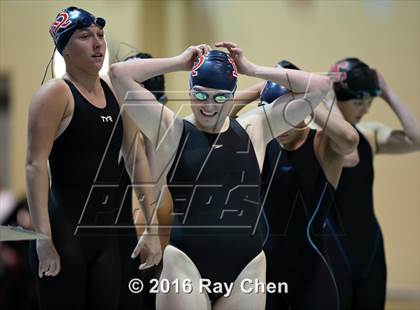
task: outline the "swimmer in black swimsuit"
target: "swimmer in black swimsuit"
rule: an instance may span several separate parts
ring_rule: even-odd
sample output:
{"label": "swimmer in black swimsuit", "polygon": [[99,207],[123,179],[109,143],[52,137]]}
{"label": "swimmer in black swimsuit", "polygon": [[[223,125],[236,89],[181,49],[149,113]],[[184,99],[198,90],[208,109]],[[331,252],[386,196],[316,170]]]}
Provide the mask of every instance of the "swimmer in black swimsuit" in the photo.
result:
{"label": "swimmer in black swimsuit", "polygon": [[[336,82],[334,86],[338,102],[335,112],[341,114],[357,131],[360,137],[357,150],[345,158],[343,172],[336,193],[337,212],[331,216],[327,223],[327,228],[334,238],[330,238],[329,249],[331,256],[342,257],[346,263],[346,269],[336,268],[335,272],[339,282],[350,282],[350,288],[343,291],[343,295],[348,295],[349,305],[353,309],[383,309],[385,304],[386,286],[386,265],[382,233],[374,212],[373,201],[373,182],[374,178],[373,159],[375,154],[401,154],[418,151],[420,147],[420,123],[388,86],[380,73],[357,58],[347,58],[336,63],[331,70],[332,74],[344,74],[342,81]],[[393,110],[401,122],[402,130],[393,129],[376,122],[359,123],[361,119],[368,111],[375,96],[380,96]]]}
{"label": "swimmer in black swimsuit", "polygon": [[[26,170],[27,194],[33,224],[36,231],[52,238],[31,243],[31,266],[36,277],[40,309],[117,309],[121,271],[118,249],[115,234],[102,234],[93,229],[89,235],[79,233],[77,229],[80,222],[92,216],[94,226],[113,225],[119,205],[119,193],[115,190],[119,180],[118,157],[121,149],[125,155],[129,147],[127,143],[135,131],[128,118],[122,124],[120,120],[120,108],[109,83],[98,75],[103,64],[106,47],[104,32],[105,20],[76,7],[69,7],[58,14],[50,29],[56,48],[64,57],[67,73],[63,78],[49,81],[35,94],[29,110],[28,143]],[[150,172],[145,164],[144,170],[137,171],[134,180],[140,184],[149,178]],[[139,163],[148,163],[141,149],[131,155]],[[147,190],[141,191],[146,205],[153,199],[153,195]],[[152,250],[158,263],[160,250],[158,246]],[[47,165],[49,161],[51,175],[49,180]]]}
{"label": "swimmer in black swimsuit", "polygon": [[[265,258],[260,234],[256,224],[260,214],[260,179],[266,144],[276,136],[303,121],[331,89],[329,78],[291,70],[280,70],[255,65],[245,58],[241,49],[235,43],[221,42],[215,46],[228,49],[229,54],[219,51],[210,51],[209,45],[191,46],[179,56],[165,59],[147,59],[112,65],[110,75],[119,99],[125,104],[125,109],[145,135],[158,146],[156,152],[174,201],[174,224],[172,228],[170,245],[165,248],[161,280],[179,281],[178,294],[174,288],[157,296],[157,309],[262,309],[265,305],[265,294],[261,292],[250,294],[241,291],[240,282],[247,278],[265,282]],[[270,106],[257,108],[235,120],[227,118],[232,106],[238,73],[274,81],[286,86],[290,82],[295,93],[278,100]],[[192,69],[190,79],[190,96],[193,115],[183,120],[167,108],[156,103],[152,95],[141,86],[142,81],[159,74]],[[199,283],[202,278],[235,284],[228,297],[220,297],[223,292],[213,291],[210,295],[199,290]],[[148,244],[148,235],[144,234],[133,254],[137,254]],[[189,281],[192,292],[188,294],[182,289],[184,281]]]}
{"label": "swimmer in black swimsuit", "polygon": [[[162,268],[162,264],[140,271],[138,268],[138,260],[130,258],[134,246],[138,241],[137,236],[141,236],[144,230],[144,225],[146,222],[142,213],[132,202],[132,183],[128,172],[123,168],[123,174],[121,178],[120,185],[121,193],[124,204],[119,215],[119,225],[126,225],[132,227],[119,234],[118,242],[120,253],[122,273],[122,278],[119,303],[118,308],[126,310],[132,309],[136,310],[140,309],[145,310],[155,309],[155,294],[150,292],[152,287],[150,284],[151,279],[158,279]],[[143,82],[144,87],[153,93],[157,100],[162,104],[166,103],[164,76],[160,75]],[[134,139],[131,144],[132,153],[137,148],[144,148],[152,175],[154,170],[154,151],[149,141],[142,136],[142,139]],[[167,197],[160,205],[158,211],[158,218],[160,225],[170,226],[171,222],[170,212],[172,211],[172,200],[168,191]],[[134,278],[140,278],[143,282],[145,287],[141,293],[133,294],[128,288],[129,281]],[[169,233],[168,229],[159,228],[159,236],[163,247],[166,246]],[[133,56],[128,57],[125,61],[141,58],[152,58],[151,54],[139,52]],[[120,166],[124,164],[121,159]]]}
{"label": "swimmer in black swimsuit", "polygon": [[[267,147],[262,175],[262,199],[264,203],[264,216],[262,220],[265,240],[264,249],[267,259],[267,282],[286,282],[288,286],[288,294],[271,293],[267,295],[266,309],[339,309],[341,303],[328,257],[325,252],[325,242],[322,230],[327,215],[334,201],[334,192],[339,180],[344,156],[355,150],[358,140],[357,133],[352,126],[337,115],[329,115],[328,110],[322,106],[317,106],[313,116],[318,129],[311,129],[303,122],[295,129],[291,129],[270,142]],[[275,100],[289,92],[286,88],[267,80],[263,85],[257,84],[234,98],[246,105],[257,99],[252,90],[256,89],[262,104],[270,104]],[[278,63],[283,68],[299,70],[296,66],[284,60]],[[240,108],[236,108],[236,114]]]}

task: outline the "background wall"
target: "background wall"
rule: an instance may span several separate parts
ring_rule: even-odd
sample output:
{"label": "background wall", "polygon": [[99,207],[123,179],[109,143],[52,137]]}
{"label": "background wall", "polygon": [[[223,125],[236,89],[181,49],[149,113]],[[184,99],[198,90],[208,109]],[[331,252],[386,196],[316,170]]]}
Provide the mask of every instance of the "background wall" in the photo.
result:
{"label": "background wall", "polygon": [[[56,13],[62,8],[72,5],[80,6],[107,20],[106,33],[112,55],[116,53],[120,42],[127,42],[156,56],[166,57],[181,53],[188,45],[206,42],[210,44],[220,40],[234,41],[242,47],[247,57],[257,63],[271,66],[281,59],[288,59],[307,71],[325,72],[334,61],[349,56],[356,56],[381,71],[388,83],[416,115],[420,118],[420,59],[420,1],[258,1],[91,1],[4,1],[0,1],[0,71],[11,73],[11,107],[9,144],[0,146],[9,150],[11,189],[18,195],[24,194],[24,160],[25,156],[27,111],[31,97],[38,87],[53,48],[48,28]],[[389,297],[404,295],[408,298],[419,298],[420,292],[420,193],[420,158],[418,154],[391,156],[378,156],[375,160],[375,207],[384,235],[387,254]],[[376,99],[366,120],[376,120],[395,127],[400,127],[397,119],[384,101]],[[166,86],[168,90],[187,90],[187,72],[168,74]],[[255,81],[246,77],[240,77],[239,90],[249,86]]]}

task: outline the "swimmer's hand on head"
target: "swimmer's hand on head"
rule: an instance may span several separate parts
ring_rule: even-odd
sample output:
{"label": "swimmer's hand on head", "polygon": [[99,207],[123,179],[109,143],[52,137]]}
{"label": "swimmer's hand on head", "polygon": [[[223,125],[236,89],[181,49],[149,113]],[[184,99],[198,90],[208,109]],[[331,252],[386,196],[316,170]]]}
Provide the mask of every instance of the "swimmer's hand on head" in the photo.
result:
{"label": "swimmer's hand on head", "polygon": [[140,253],[141,263],[139,269],[142,270],[158,265],[162,257],[162,253],[159,235],[158,236],[157,230],[155,231],[151,229],[146,229],[140,237],[136,246],[130,258],[136,258]]}
{"label": "swimmer's hand on head", "polygon": [[[271,104],[262,106],[252,109],[245,113],[238,119],[244,128],[248,128],[251,136],[251,140],[255,141],[254,146],[260,141],[260,145],[258,148],[262,165],[265,146],[274,138],[298,125],[307,117],[313,113],[315,109],[321,101],[332,89],[331,80],[327,77],[312,73],[298,70],[270,67],[256,64],[248,60],[244,55],[243,51],[236,43],[223,41],[214,45],[219,48],[226,48],[230,56],[235,63],[238,73],[266,81],[270,81],[280,85],[288,90],[287,94],[278,98]],[[240,100],[244,98],[237,97],[236,99]],[[255,97],[255,88],[253,91]]]}
{"label": "swimmer's hand on head", "polygon": [[388,103],[388,98],[390,94],[391,91],[383,76],[377,69],[374,69],[372,70],[376,72],[376,75],[378,80],[378,84],[381,91],[379,96]]}
{"label": "swimmer's hand on head", "polygon": [[181,65],[181,69],[186,71],[190,71],[192,68],[195,60],[201,56],[206,54],[207,53],[211,50],[210,46],[206,44],[201,44],[199,45],[191,46],[187,48],[184,52],[177,56],[176,57],[179,61]]}
{"label": "swimmer's hand on head", "polygon": [[387,83],[381,73],[378,69],[371,69],[376,72],[376,74],[380,91],[379,97],[381,97],[393,111],[399,119],[402,129],[395,129],[393,128],[378,122],[371,122],[359,123],[358,126],[369,138],[368,139],[376,153],[387,154],[400,154],[414,152],[418,152],[420,149],[420,122],[416,116],[409,110],[407,104],[404,103]]}
{"label": "swimmer's hand on head", "polygon": [[36,243],[36,248],[39,262],[38,271],[38,275],[41,279],[43,275],[47,276],[55,276],[59,273],[61,268],[60,261],[60,257],[56,250],[56,249],[51,239],[38,239]]}
{"label": "swimmer's hand on head", "polygon": [[244,55],[244,54],[241,48],[236,44],[232,42],[226,42],[222,41],[224,42],[219,42],[215,44],[216,47],[220,47],[228,49],[230,55],[233,60],[234,60],[237,67],[238,73],[250,76],[253,76],[255,73],[256,65],[248,60]]}

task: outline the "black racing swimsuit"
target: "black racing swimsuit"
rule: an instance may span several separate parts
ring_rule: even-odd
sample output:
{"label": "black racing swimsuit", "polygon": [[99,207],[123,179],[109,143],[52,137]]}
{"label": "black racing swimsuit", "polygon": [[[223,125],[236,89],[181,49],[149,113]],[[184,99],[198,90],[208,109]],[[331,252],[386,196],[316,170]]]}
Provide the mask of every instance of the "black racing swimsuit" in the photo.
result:
{"label": "black racing swimsuit", "polygon": [[[74,98],[74,110],[72,118],[67,128],[54,142],[49,158],[51,177],[51,183],[48,200],[48,208],[53,242],[60,257],[62,271],[55,277],[44,277],[40,279],[36,275],[41,309],[79,309],[92,308],[113,309],[117,307],[120,279],[119,255],[115,236],[99,228],[113,224],[118,210],[120,194],[117,189],[121,171],[118,166],[118,158],[122,141],[123,129],[119,117],[119,106],[112,92],[105,82],[100,80],[106,99],[106,108],[97,108],[87,101],[70,81],[66,80]],[[31,264],[35,275],[38,270],[38,259],[34,243],[32,243],[32,253]],[[77,230],[78,224],[83,225],[87,230]]]}
{"label": "black racing swimsuit", "polygon": [[324,309],[336,309],[338,300],[335,284],[335,280],[325,255],[325,242],[323,232],[323,226],[334,200],[334,189],[327,180],[315,154],[314,147],[314,140],[317,130],[310,130],[305,141],[297,150],[289,151],[282,149],[278,141],[274,138],[267,147],[262,175],[262,184],[263,188],[262,197],[266,224],[262,226],[265,237],[264,249],[267,259],[267,282],[287,282],[289,290],[287,294],[268,293],[266,309]]}
{"label": "black racing swimsuit", "polygon": [[333,212],[327,223],[327,228],[332,234],[335,240],[329,244],[330,252],[343,258],[346,263],[345,270],[340,269],[335,272],[339,277],[350,280],[352,288],[350,292],[353,308],[380,309],[384,308],[386,286],[386,267],[383,240],[381,230],[375,215],[373,205],[373,183],[374,179],[373,156],[369,143],[362,133],[356,128],[359,134],[359,143],[358,147],[359,163],[354,167],[343,168],[339,184],[336,193],[337,212]]}
{"label": "black racing swimsuit", "polygon": [[[123,128],[119,118],[119,106],[113,94],[105,82],[100,80],[105,93],[107,104],[105,108],[97,108],[87,101],[78,91],[70,81],[65,80],[73,93],[75,104],[72,120],[66,129],[54,142],[49,159],[51,175],[51,192],[49,211],[53,214],[56,209],[61,208],[74,226],[77,222],[84,226],[92,225],[96,226],[110,224],[115,217],[115,211],[114,204],[119,202],[119,194],[117,187],[120,178],[121,170],[118,164],[118,159],[122,141]],[[81,235],[96,235],[102,232],[86,229],[86,233],[77,231]]]}
{"label": "black racing swimsuit", "polygon": [[175,158],[167,177],[167,183],[173,199],[173,225],[170,238],[170,244],[185,252],[192,260],[203,278],[207,278],[213,282],[233,282],[248,263],[262,251],[262,242],[257,223],[260,212],[260,188],[261,180],[259,167],[253,147],[248,135],[235,119],[230,119],[230,128],[219,135],[203,132],[187,121],[183,121],[183,132]]}

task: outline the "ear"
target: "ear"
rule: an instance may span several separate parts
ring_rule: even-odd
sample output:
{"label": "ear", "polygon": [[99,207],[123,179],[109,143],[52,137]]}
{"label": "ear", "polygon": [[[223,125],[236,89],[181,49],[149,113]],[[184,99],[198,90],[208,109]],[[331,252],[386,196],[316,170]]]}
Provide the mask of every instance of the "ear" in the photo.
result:
{"label": "ear", "polygon": [[66,51],[68,50],[67,47],[68,46],[64,47],[64,48],[62,52],[62,56],[65,57],[70,57],[70,54]]}

